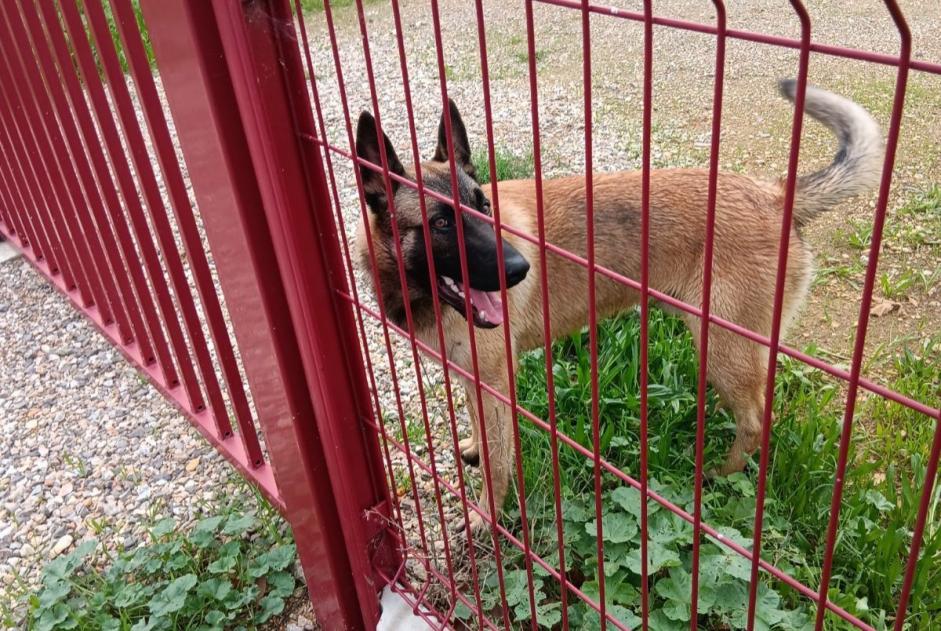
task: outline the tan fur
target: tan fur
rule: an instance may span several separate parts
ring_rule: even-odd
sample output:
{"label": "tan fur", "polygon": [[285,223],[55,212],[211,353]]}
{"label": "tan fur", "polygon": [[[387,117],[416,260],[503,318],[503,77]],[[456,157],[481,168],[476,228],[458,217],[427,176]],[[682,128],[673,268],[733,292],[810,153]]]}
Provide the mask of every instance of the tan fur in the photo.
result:
{"label": "tan fur", "polygon": [[[782,185],[735,174],[722,173],[718,176],[711,306],[712,314],[766,336],[770,334],[784,193]],[[707,170],[655,170],[650,177],[649,286],[691,305],[701,306],[708,181]],[[552,339],[573,333],[588,323],[587,269],[548,251],[549,314],[543,314],[539,246],[504,231],[503,236],[532,264],[527,278],[507,291],[513,357],[544,345],[544,316],[550,319]],[[759,444],[768,364],[768,349],[714,324],[710,327],[707,378],[736,419],[737,436],[718,474],[740,471]],[[635,172],[594,175],[595,253],[597,264],[632,279],[640,279],[641,173]],[[480,452],[480,422],[485,425],[489,445],[484,459],[490,470],[493,488],[481,487],[481,506],[491,492],[499,510],[507,493],[514,465],[512,416],[508,406],[483,390],[479,409],[475,384],[464,381],[473,426],[471,438],[460,441],[465,460],[474,461]],[[546,241],[569,252],[587,257],[585,178],[578,175],[543,182]],[[794,227],[791,231],[784,296],[782,327],[786,330],[806,296],[813,270],[813,255]],[[536,189],[533,179],[499,182],[499,207],[502,223],[532,235],[537,235]],[[504,325],[493,329],[474,328],[481,381],[509,396]],[[442,326],[449,359],[469,372],[472,368],[467,321],[454,309],[442,304]],[[370,228],[377,246],[382,290],[388,301],[401,300],[390,232],[371,214]],[[599,320],[633,307],[639,300],[638,292],[598,274],[596,304]],[[817,206],[822,193],[840,185],[833,166],[800,190],[795,212],[808,219],[811,211],[801,205],[809,198]],[[428,297],[421,297],[411,304],[420,339],[437,348],[438,336]],[[417,193],[403,186],[394,197],[400,227],[421,223]],[[874,180],[871,167],[853,182],[854,191],[845,186],[831,195],[834,199],[864,190]],[[425,180],[448,180],[448,165],[434,161],[422,164]],[[857,164],[870,164],[881,147],[874,140],[865,151],[846,153]],[[700,319],[681,312],[699,347]],[[362,262],[369,261],[363,228],[358,239]],[[473,514],[470,526],[479,527],[483,520]],[[837,96],[836,105],[821,105],[849,107]],[[859,172],[843,169],[848,178]],[[497,197],[485,186],[491,200]]]}

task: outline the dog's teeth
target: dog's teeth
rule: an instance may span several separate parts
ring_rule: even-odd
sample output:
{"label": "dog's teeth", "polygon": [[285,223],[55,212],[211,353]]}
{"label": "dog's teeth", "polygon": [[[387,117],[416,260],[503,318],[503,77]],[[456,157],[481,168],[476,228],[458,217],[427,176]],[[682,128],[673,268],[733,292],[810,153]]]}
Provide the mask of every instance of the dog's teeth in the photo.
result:
{"label": "dog's teeth", "polygon": [[478,313],[479,318],[483,321],[485,322],[489,322],[486,312],[482,311]]}

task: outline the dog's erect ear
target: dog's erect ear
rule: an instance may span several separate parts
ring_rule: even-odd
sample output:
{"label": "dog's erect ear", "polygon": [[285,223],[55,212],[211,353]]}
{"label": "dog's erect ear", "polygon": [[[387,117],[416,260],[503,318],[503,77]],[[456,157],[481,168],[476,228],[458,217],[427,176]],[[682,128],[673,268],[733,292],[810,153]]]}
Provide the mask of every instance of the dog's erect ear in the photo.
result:
{"label": "dog's erect ear", "polygon": [[[476,171],[472,162],[470,148],[465,126],[458,110],[453,100],[449,99],[449,107],[451,122],[451,128],[455,162],[461,168],[470,176],[476,180]],[[442,116],[438,130],[438,141],[433,160],[448,163],[447,129],[445,119],[445,112]]]}
{"label": "dog's erect ear", "polygon": [[[356,146],[358,156],[374,164],[381,166],[382,162],[379,144],[378,131],[375,119],[370,113],[363,111],[360,116],[357,127],[357,135]],[[388,201],[383,173],[364,165],[360,165],[360,170],[364,192],[367,203],[372,211],[378,214],[388,211]],[[400,176],[404,176],[404,169],[388,137],[382,133],[389,171]],[[399,183],[392,178],[391,183],[392,195],[398,190]]]}

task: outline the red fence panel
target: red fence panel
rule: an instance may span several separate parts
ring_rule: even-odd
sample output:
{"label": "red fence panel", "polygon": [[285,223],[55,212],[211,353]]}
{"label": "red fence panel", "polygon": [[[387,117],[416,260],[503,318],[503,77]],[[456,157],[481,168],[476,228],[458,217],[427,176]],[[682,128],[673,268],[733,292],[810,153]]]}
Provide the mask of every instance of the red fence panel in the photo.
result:
{"label": "red fence panel", "polygon": [[[493,214],[460,200],[453,135],[455,121],[447,114],[449,70],[445,57],[437,2],[430,2],[426,14],[434,37],[434,63],[444,114],[442,125],[446,142],[436,159],[450,166],[450,186],[429,188],[427,163],[420,162],[413,100],[416,98],[404,44],[400,3],[391,0],[393,39],[397,53],[414,169],[402,173],[389,146],[380,141],[373,157],[358,153],[352,118],[351,75],[362,81],[379,135],[386,119],[379,110],[390,109],[388,98],[381,98],[369,40],[375,37],[370,22],[389,7],[372,8],[359,1],[350,9],[334,9],[325,1],[321,41],[308,33],[309,24],[298,20],[321,135],[301,133],[320,147],[329,166],[331,185],[337,188],[341,175],[334,175],[348,159],[356,181],[360,205],[356,223],[370,225],[369,195],[382,194],[392,206],[401,186],[418,191],[420,230],[416,237],[430,252],[432,239],[427,225],[431,204],[451,204],[458,218],[468,216],[493,225],[498,241],[509,234],[538,247],[538,258],[531,263],[541,271],[538,290],[543,314],[549,311],[552,288],[547,261],[551,255],[593,271],[587,275],[585,290],[594,304],[597,282],[612,280],[696,319],[700,359],[697,376],[695,465],[693,507],[679,507],[648,487],[648,300],[640,299],[640,476],[627,475],[600,453],[597,310],[589,308],[587,345],[591,366],[591,436],[587,445],[558,430],[550,322],[543,316],[544,352],[549,411],[544,419],[519,404],[514,383],[515,358],[511,347],[507,284],[500,278],[507,383],[488,383],[481,379],[476,348],[479,348],[479,334],[468,322],[469,358],[457,363],[451,353],[440,325],[427,338],[420,335],[409,301],[394,319],[381,291],[372,306],[368,283],[385,284],[407,292],[407,259],[402,244],[410,239],[393,218],[389,243],[378,244],[367,227],[361,237],[367,252],[361,270],[348,255],[348,276],[354,280],[351,292],[342,298],[352,303],[361,322],[373,321],[382,331],[380,355],[386,355],[396,396],[389,413],[397,417],[391,427],[402,426],[401,437],[390,435],[383,421],[370,423],[388,447],[386,463],[410,479],[412,496],[415,486],[428,477],[432,485],[426,502],[439,519],[453,501],[465,518],[482,522],[491,533],[496,578],[491,585],[493,593],[499,592],[496,606],[482,607],[479,550],[469,549],[470,577],[455,585],[455,570],[461,570],[452,548],[463,538],[452,533],[449,541],[447,524],[440,524],[443,541],[443,572],[439,563],[429,560],[428,532],[435,532],[432,515],[421,515],[421,500],[416,500],[420,533],[402,533],[407,550],[421,567],[424,583],[401,582],[425,616],[436,604],[427,597],[433,583],[449,595],[437,615],[438,625],[452,623],[455,606],[470,607],[473,623],[462,619],[461,625],[495,628],[514,626],[508,614],[514,603],[531,614],[524,624],[536,628],[535,570],[555,583],[561,614],[556,624],[568,629],[567,603],[576,598],[599,612],[599,623],[625,629],[625,622],[611,615],[604,595],[603,474],[641,491],[639,626],[648,627],[650,612],[647,567],[649,559],[648,501],[674,512],[693,527],[691,625],[697,627],[697,605],[700,599],[700,544],[703,533],[748,561],[751,578],[743,627],[754,628],[759,607],[759,577],[771,576],[813,603],[818,613],[813,625],[819,628],[827,611],[858,629],[873,627],[828,598],[831,559],[836,545],[841,483],[847,466],[846,446],[858,387],[938,420],[939,411],[931,401],[920,401],[862,376],[860,355],[854,354],[847,370],[782,343],[785,286],[794,210],[805,95],[811,53],[899,67],[900,78],[890,119],[888,153],[876,209],[876,234],[884,215],[908,69],[941,73],[941,66],[930,60],[911,60],[906,25],[894,3],[887,4],[903,41],[900,56],[816,43],[812,38],[812,21],[805,7],[799,2],[791,3],[800,39],[727,28],[726,5],[715,1],[715,22],[711,25],[656,15],[653,3],[643,2],[643,12],[568,0],[525,1],[526,58],[530,91],[536,217],[531,232],[500,218],[501,196],[499,183],[489,190]],[[789,156],[782,196],[772,315],[767,331],[753,331],[714,313],[709,304],[725,77],[725,44],[728,39],[798,50],[796,104],[790,129]],[[701,303],[683,302],[649,282],[648,258],[654,29],[663,27],[716,36]],[[849,384],[842,447],[834,475],[837,482],[830,511],[830,535],[823,544],[823,574],[818,584],[802,584],[761,554],[776,378],[780,354]],[[591,16],[636,21],[644,26],[644,72],[642,83],[641,181],[641,265],[638,277],[632,278],[598,264],[594,252]],[[529,540],[526,501],[518,502],[517,522],[502,524],[489,517],[500,510],[485,491],[478,504],[467,498],[463,475],[458,466],[458,484],[451,484],[435,462],[430,433],[429,407],[422,384],[421,357],[433,359],[443,369],[444,395],[448,398],[450,448],[458,450],[457,433],[452,429],[457,413],[452,402],[452,377],[461,377],[469,399],[482,408],[484,397],[491,397],[510,408],[517,494],[526,497],[517,421],[549,434],[558,553],[551,562],[535,553]],[[752,540],[748,546],[724,537],[703,515],[708,337],[720,330],[767,347],[767,379],[764,379],[760,429],[756,438],[761,448],[756,473],[757,497]],[[543,218],[545,183],[541,142],[537,50],[533,5],[544,4],[580,12],[588,244],[583,252],[571,252],[547,241]],[[560,448],[569,448],[589,460],[593,469],[597,577],[596,597],[589,596],[567,574],[559,472]],[[416,370],[422,424],[427,434],[417,442],[428,442],[427,461],[416,452],[405,431],[407,413],[397,391],[408,377],[395,366],[390,331],[404,341]],[[475,2],[480,61],[483,124],[488,147],[482,160],[496,171],[492,105],[484,5]],[[894,623],[900,628],[929,508],[921,503]],[[874,281],[878,243],[872,244],[861,298],[856,349],[862,353]],[[508,551],[521,555],[518,565],[529,591],[527,598],[507,601],[506,571],[499,557]],[[346,11],[344,19],[353,19],[361,39],[362,66],[350,64],[351,47],[338,35],[337,12]],[[937,447],[933,442],[922,491],[922,503],[933,495]],[[481,438],[484,489],[493,488],[488,439]],[[334,66],[315,68],[308,46],[328,48]],[[338,229],[343,237],[350,229],[342,205],[350,202],[334,191]],[[469,275],[464,235],[458,236],[456,250],[460,259],[460,277]],[[438,290],[433,282],[429,290],[436,322],[442,321]],[[345,133],[346,146],[329,141],[328,121]],[[338,116],[328,120],[324,106],[325,93],[340,106]],[[383,381],[384,368],[367,362],[371,385]],[[370,171],[380,174],[378,190],[364,181]],[[470,311],[470,285],[463,286],[464,311]],[[432,257],[426,260],[430,279],[439,277]],[[441,488],[452,495],[442,508]],[[488,431],[488,424],[482,419],[479,432]]]}

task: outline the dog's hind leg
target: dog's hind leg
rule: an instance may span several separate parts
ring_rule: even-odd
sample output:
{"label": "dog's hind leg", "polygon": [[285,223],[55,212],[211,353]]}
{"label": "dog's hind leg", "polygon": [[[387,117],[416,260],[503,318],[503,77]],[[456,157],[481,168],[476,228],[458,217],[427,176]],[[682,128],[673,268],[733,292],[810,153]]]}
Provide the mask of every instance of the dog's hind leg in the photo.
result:
{"label": "dog's hind leg", "polygon": [[764,409],[768,350],[729,331],[711,331],[710,345],[716,344],[716,354],[718,358],[713,366],[713,353],[710,352],[709,378],[734,415],[736,424],[736,436],[724,463],[717,471],[722,476],[742,470],[750,457],[760,445]]}
{"label": "dog's hind leg", "polygon": [[[736,424],[736,436],[724,463],[713,473],[727,475],[742,470],[753,452],[760,446],[768,354],[767,349],[730,331],[714,326],[710,328],[707,374],[708,381],[715,387],[722,405],[730,409],[734,416]],[[684,317],[692,331],[696,347],[700,347],[699,340],[698,319],[692,316]]]}
{"label": "dog's hind leg", "polygon": [[723,476],[743,470],[750,457],[760,446],[764,403],[763,383],[748,387],[735,397],[730,406],[735,417],[736,425],[736,436],[724,463],[715,472]]}

